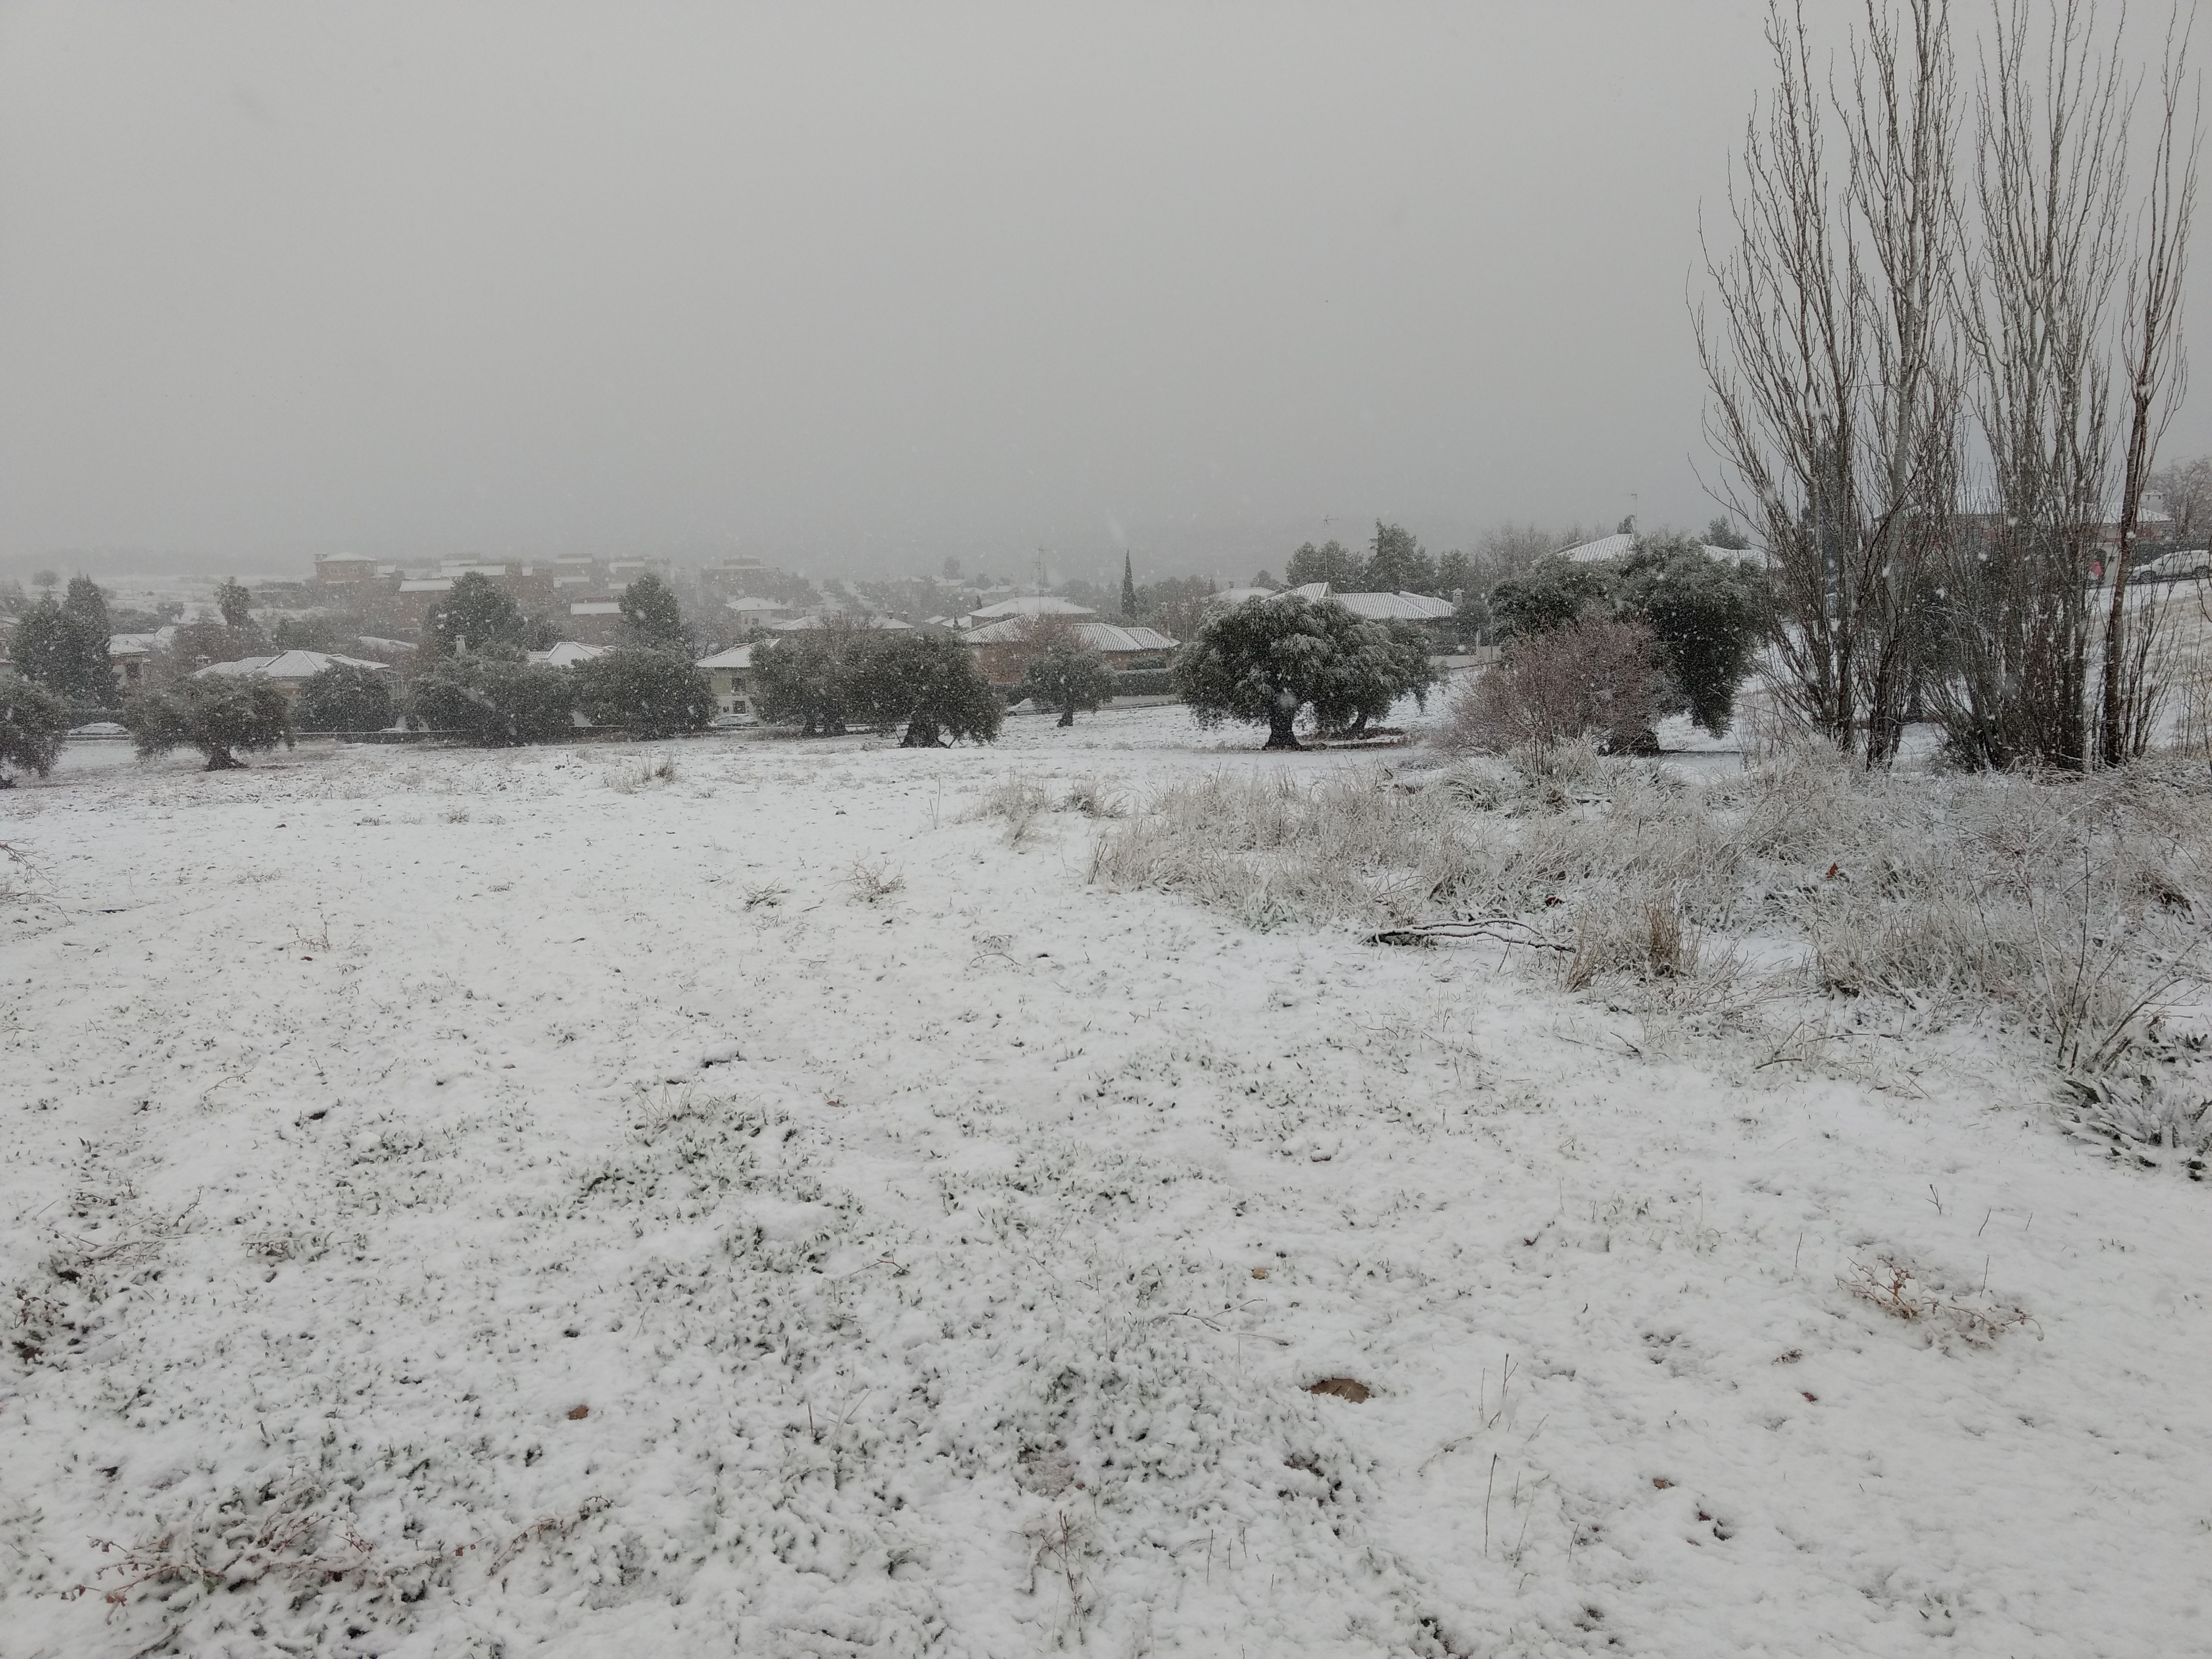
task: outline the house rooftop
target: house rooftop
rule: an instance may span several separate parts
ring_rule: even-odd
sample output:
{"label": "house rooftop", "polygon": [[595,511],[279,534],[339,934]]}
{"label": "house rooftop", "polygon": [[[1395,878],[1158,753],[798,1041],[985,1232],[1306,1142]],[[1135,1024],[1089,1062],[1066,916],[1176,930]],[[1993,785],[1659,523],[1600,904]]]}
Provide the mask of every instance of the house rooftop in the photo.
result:
{"label": "house rooftop", "polygon": [[292,649],[271,655],[249,657],[208,665],[198,671],[198,674],[232,677],[263,676],[275,680],[304,680],[333,665],[353,666],[381,672],[390,672],[390,665],[368,659],[303,649]]}
{"label": "house rooftop", "polygon": [[590,645],[571,641],[561,641],[548,649],[526,653],[527,659],[532,663],[559,667],[570,667],[604,655],[609,647]]}
{"label": "house rooftop", "polygon": [[1088,618],[1097,614],[1093,610],[1061,598],[1049,595],[1020,595],[988,605],[969,613],[972,623],[978,624],[1004,618],[1047,616]]}
{"label": "house rooftop", "polygon": [[[1174,650],[1176,641],[1149,627],[1077,620],[1068,627],[1084,645],[1095,651],[1115,653],[1160,653]],[[1021,643],[1034,637],[1025,625],[1027,618],[1012,618],[966,631],[962,636],[964,642],[975,647]]]}

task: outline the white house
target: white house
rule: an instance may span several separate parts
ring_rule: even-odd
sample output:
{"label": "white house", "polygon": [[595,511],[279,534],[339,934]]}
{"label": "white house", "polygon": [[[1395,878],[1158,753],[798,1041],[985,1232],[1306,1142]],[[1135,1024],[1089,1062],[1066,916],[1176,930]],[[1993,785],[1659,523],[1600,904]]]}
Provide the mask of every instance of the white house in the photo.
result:
{"label": "white house", "polygon": [[741,718],[751,714],[750,681],[754,647],[749,644],[738,645],[698,660],[694,665],[708,674],[719,714],[725,718]]}
{"label": "white house", "polygon": [[167,650],[173,646],[177,629],[174,625],[168,625],[151,633],[110,635],[107,642],[107,655],[118,672],[126,690],[143,683],[147,665],[155,653]]}

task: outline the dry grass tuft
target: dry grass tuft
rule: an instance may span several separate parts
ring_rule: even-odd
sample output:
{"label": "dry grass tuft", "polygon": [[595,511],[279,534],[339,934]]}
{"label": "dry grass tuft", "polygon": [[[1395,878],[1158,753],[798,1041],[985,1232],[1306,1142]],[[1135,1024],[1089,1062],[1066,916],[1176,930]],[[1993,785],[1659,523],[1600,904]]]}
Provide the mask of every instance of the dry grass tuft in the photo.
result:
{"label": "dry grass tuft", "polygon": [[680,772],[673,757],[664,755],[639,763],[618,769],[608,776],[609,786],[618,793],[628,794],[659,784],[673,783],[678,780]]}
{"label": "dry grass tuft", "polygon": [[984,792],[973,816],[979,819],[1000,818],[1005,824],[1004,841],[1008,847],[1021,848],[1033,838],[1042,817],[1051,808],[1050,798],[1042,782],[1026,774],[1013,774],[1002,779]]}
{"label": "dry grass tuft", "polygon": [[854,902],[870,904],[878,903],[903,890],[905,886],[903,876],[884,860],[855,860],[845,878]]}
{"label": "dry grass tuft", "polygon": [[2015,1306],[1976,1306],[1935,1285],[1923,1269],[1890,1255],[1882,1255],[1873,1267],[1853,1260],[1838,1282],[1848,1293],[1899,1321],[1923,1328],[1939,1344],[1958,1341],[1976,1347],[1990,1346],[2008,1330],[2033,1327],[2040,1340],[2041,1328],[2026,1311]]}

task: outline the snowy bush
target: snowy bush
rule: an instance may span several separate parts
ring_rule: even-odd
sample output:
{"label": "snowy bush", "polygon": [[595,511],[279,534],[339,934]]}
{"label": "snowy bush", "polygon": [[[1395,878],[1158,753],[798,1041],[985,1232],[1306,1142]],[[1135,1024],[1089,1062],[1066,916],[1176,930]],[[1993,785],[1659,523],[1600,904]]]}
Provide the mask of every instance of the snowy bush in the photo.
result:
{"label": "snowy bush", "polygon": [[1589,738],[1607,752],[1627,753],[1656,748],[1655,728],[1673,699],[1672,683],[1656,637],[1644,623],[1591,617],[1516,640],[1455,699],[1438,738],[1449,748],[1479,753],[1503,753],[1528,744],[1545,748],[1577,738]]}

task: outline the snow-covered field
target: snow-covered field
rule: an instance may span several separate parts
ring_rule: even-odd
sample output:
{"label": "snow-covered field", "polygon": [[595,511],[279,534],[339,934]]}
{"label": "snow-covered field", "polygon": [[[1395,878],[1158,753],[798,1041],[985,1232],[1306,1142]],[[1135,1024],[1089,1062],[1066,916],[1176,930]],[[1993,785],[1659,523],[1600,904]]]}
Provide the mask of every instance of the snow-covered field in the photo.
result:
{"label": "snow-covered field", "polygon": [[[1129,796],[1220,769],[1317,775],[1376,756],[1264,757],[1170,708],[1111,712],[1067,732],[1025,719],[986,750],[720,738],[672,745],[674,779],[647,778],[649,749],[481,752],[307,747],[229,775],[77,746],[50,781],[0,796],[0,836],[30,861],[0,867],[0,1655],[899,1655],[1807,1654],[2170,1655],[2212,1650],[2212,1188],[2093,1154],[2054,1127],[2049,1075],[2028,1048],[1938,1034],[1815,1069],[1722,1037],[1701,1042],[1469,951],[1376,948],[1340,927],[1249,931],[1176,897],[1088,882],[1095,818],[1049,811],[1020,846],[977,803],[1011,775]],[[1849,1288],[1885,1259],[1915,1266],[1905,1320]]]}

